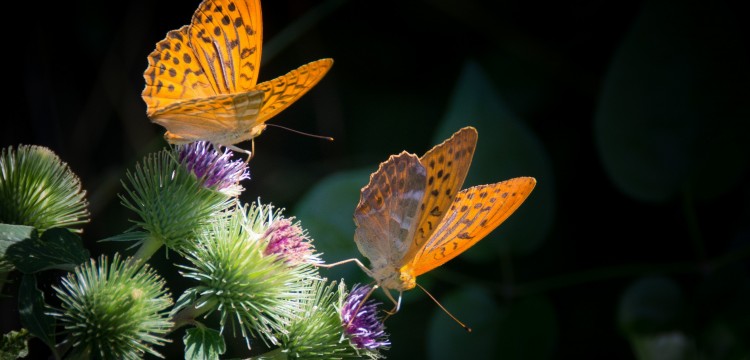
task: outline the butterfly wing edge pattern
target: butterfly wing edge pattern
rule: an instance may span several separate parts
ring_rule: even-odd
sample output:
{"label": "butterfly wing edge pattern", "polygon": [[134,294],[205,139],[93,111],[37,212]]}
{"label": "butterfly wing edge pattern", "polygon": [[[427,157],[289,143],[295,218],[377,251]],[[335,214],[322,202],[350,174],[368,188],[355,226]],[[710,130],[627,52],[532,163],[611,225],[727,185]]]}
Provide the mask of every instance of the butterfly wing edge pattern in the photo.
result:
{"label": "butterfly wing edge pattern", "polygon": [[416,255],[410,264],[415,276],[419,276],[440,266],[459,255],[473,246],[488,235],[513,214],[528,197],[536,185],[536,179],[532,177],[517,177],[493,184],[479,185],[468,188],[459,192],[450,209],[437,228],[434,234]]}

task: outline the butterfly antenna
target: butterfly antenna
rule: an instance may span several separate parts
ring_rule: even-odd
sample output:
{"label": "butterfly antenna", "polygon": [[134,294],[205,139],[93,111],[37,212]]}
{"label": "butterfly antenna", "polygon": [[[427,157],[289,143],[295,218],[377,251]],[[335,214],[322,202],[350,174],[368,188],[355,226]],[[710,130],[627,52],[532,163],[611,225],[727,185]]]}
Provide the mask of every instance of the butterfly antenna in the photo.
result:
{"label": "butterfly antenna", "polygon": [[444,307],[441,303],[437,301],[437,299],[430,294],[425,288],[418,284],[416,284],[419,288],[427,294],[441,309],[457,323],[462,327],[468,332],[472,332],[472,329],[460,321]]}
{"label": "butterfly antenna", "polygon": [[303,132],[289,128],[282,126],[274,124],[267,123],[266,126],[271,126],[279,128],[293,132],[298,134],[315,138],[323,139],[325,140],[332,141],[335,139],[332,137],[319,135],[311,134]]}

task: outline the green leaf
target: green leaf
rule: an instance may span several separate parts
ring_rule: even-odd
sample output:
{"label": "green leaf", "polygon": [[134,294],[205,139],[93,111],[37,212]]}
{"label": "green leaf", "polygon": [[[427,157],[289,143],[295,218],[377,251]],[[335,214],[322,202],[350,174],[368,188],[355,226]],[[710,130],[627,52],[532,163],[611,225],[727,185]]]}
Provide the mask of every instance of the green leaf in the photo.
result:
{"label": "green leaf", "polygon": [[201,326],[195,328],[187,329],[183,341],[185,345],[185,360],[218,359],[226,350],[226,345],[219,331]]}
{"label": "green leaf", "polygon": [[[377,164],[365,169],[344,171],[328,176],[315,185],[296,205],[293,212],[314,241],[316,249],[324,254],[322,257],[327,263],[331,263],[353,258],[358,258],[366,264],[365,258],[359,252],[353,239],[355,227],[353,220],[353,213],[359,201],[361,187],[367,185],[371,173],[377,170]],[[335,279],[342,278],[353,280],[357,278],[362,279],[363,272],[353,263],[348,263],[329,269],[324,269],[324,276]]]}
{"label": "green leaf", "polygon": [[22,272],[26,274],[32,274],[41,271],[51,269],[58,269],[66,271],[73,271],[75,267],[89,259],[89,254],[88,250],[84,248],[80,238],[69,230],[61,228],[53,228],[44,232],[41,238],[28,238],[9,247],[6,254],[8,260]]}
{"label": "green leaf", "polygon": [[595,138],[606,172],[619,189],[630,196],[643,201],[660,202],[669,200],[685,189],[694,190],[698,198],[706,199],[721,195],[741,181],[750,162],[750,108],[746,105],[750,96],[750,72],[746,41],[740,37],[733,16],[721,2],[684,2],[677,6],[671,1],[648,1],[616,53],[604,82],[595,117]]}
{"label": "green leaf", "polygon": [[11,360],[21,358],[28,356],[28,342],[30,335],[26,329],[22,329],[19,331],[12,331],[3,335],[2,339],[0,339],[0,360]]}
{"label": "green leaf", "polygon": [[475,62],[468,62],[463,69],[446,114],[434,136],[432,143],[436,145],[440,143],[464,126],[474,126],[479,134],[477,146],[471,167],[463,188],[476,185],[494,183],[520,176],[531,176],[537,178],[537,185],[529,197],[514,214],[484,240],[465,253],[462,257],[488,260],[498,258],[488,251],[488,243],[504,252],[509,247],[515,253],[525,254],[537,250],[549,233],[554,216],[555,200],[553,171],[550,160],[541,142],[531,130],[507,108],[483,70]]}
{"label": "green leaf", "polygon": [[624,333],[632,336],[639,335],[651,335],[678,330],[682,324],[686,310],[682,292],[678,284],[666,277],[656,276],[642,278],[628,287],[620,301],[618,312],[618,322],[621,329]]}
{"label": "green leaf", "polygon": [[517,299],[506,305],[499,305],[486,290],[478,287],[466,287],[440,299],[443,305],[468,326],[472,328],[472,332],[468,333],[462,329],[439,308],[434,311],[429,328],[428,354],[430,359],[457,359],[461,358],[482,359],[548,359],[553,357],[557,340],[557,323],[554,309],[549,300],[543,297],[536,297]]}
{"label": "green leaf", "polygon": [[[37,230],[31,226],[7,224],[0,224],[0,272],[12,270],[12,265],[7,260],[5,256],[8,248],[15,244],[28,239],[36,239],[38,235]],[[0,280],[0,289],[2,286],[2,280]]]}
{"label": "green leaf", "polygon": [[59,358],[55,346],[55,318],[46,314],[48,310],[47,306],[44,301],[44,294],[36,287],[36,277],[33,275],[23,275],[19,288],[19,312],[21,324],[25,328],[34,336],[38,338],[49,346],[56,358]]}

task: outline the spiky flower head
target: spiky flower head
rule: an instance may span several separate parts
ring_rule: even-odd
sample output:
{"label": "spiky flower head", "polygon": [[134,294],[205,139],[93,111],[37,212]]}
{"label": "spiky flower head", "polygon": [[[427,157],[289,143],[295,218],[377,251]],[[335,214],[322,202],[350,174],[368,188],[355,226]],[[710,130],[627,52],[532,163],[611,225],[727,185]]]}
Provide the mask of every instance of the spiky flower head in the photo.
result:
{"label": "spiky flower head", "polygon": [[336,288],[336,281],[328,283],[323,279],[312,283],[314,296],[300,303],[299,310],[294,319],[287,328],[287,332],[279,336],[280,342],[280,348],[264,357],[278,359],[283,355],[289,359],[333,359],[362,358],[378,359],[384,357],[379,351],[385,348],[390,344],[379,338],[381,346],[360,347],[350,340],[351,338],[342,324],[343,319],[341,311],[346,305],[347,288],[342,280]]}
{"label": "spiky flower head", "polygon": [[136,256],[140,258],[147,258],[163,245],[181,253],[195,244],[195,235],[218,218],[222,216],[235,205],[237,199],[214,188],[206,186],[205,178],[199,178],[184,164],[177,160],[180,150],[165,150],[146,156],[141,163],[137,164],[133,172],[127,171],[126,176],[129,184],[122,183],[128,196],[119,195],[123,205],[137,214],[140,218],[134,221],[137,230],[110,239],[135,240],[141,241],[141,248]]}
{"label": "spiky flower head", "polygon": [[123,261],[116,253],[111,262],[103,255],[97,263],[94,259],[78,267],[63,280],[60,287],[53,287],[63,307],[52,312],[64,327],[67,337],[65,341],[71,346],[71,353],[67,358],[140,359],[145,353],[161,356],[153,347],[163,345],[166,341],[165,336],[172,326],[167,310],[173,303],[163,280],[147,265],[140,266],[131,261]]}
{"label": "spiky flower head", "polygon": [[383,321],[378,315],[378,306],[381,304],[374,299],[368,298],[372,291],[372,287],[355,285],[344,301],[341,310],[341,318],[345,333],[351,342],[359,349],[375,350],[381,348],[388,348],[390,343],[385,332],[385,327]]}
{"label": "spiky flower head", "polygon": [[203,313],[207,315],[219,311],[221,333],[230,328],[235,336],[238,328],[250,347],[251,338],[259,337],[267,344],[276,344],[275,333],[284,332],[289,319],[293,318],[298,303],[310,296],[309,281],[318,277],[317,268],[308,263],[290,267],[275,256],[267,256],[264,252],[266,245],[262,238],[267,226],[266,219],[272,207],[254,204],[237,209],[228,217],[213,224],[210,229],[200,234],[198,245],[185,254],[191,266],[181,266],[183,276],[196,280],[199,284],[191,288],[177,301],[176,311],[180,311],[176,318],[184,318],[185,311],[193,318]]}
{"label": "spiky flower head", "polygon": [[178,146],[179,157],[179,161],[198,178],[202,180],[205,187],[212,188],[230,196],[238,196],[244,189],[240,184],[241,180],[250,178],[247,163],[241,160],[231,160],[233,153],[227,149],[222,152],[217,150],[213,145],[204,141],[198,141],[186,145]]}
{"label": "spiky flower head", "polygon": [[0,223],[32,226],[41,232],[53,227],[64,227],[76,232],[81,232],[79,226],[89,221],[88,205],[78,177],[55,153],[45,147],[30,145],[20,145],[16,151],[11,147],[2,149],[0,156]]}

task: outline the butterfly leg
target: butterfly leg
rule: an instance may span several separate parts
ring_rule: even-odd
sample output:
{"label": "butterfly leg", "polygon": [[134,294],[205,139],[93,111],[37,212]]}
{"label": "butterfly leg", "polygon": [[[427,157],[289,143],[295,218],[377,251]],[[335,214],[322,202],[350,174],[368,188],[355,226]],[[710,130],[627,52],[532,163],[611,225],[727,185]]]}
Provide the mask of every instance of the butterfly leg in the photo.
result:
{"label": "butterfly leg", "polygon": [[384,311],[387,314],[383,320],[383,322],[391,316],[396,314],[400,309],[400,308],[402,297],[403,292],[399,292],[399,294],[398,301],[395,300],[390,293],[386,289],[386,294],[389,299],[394,303],[394,308],[389,311],[388,310]]}
{"label": "butterfly leg", "polygon": [[[239,153],[243,153],[247,154],[247,157],[245,163],[249,163],[250,159],[253,157],[254,151],[249,151],[232,145],[223,145],[227,148]],[[254,146],[253,149],[254,150]]]}
{"label": "butterfly leg", "polygon": [[360,259],[352,258],[329,264],[315,264],[316,266],[325,268],[329,268],[351,262],[355,262],[368,276],[373,277],[373,273],[358,260]]}
{"label": "butterfly leg", "polygon": [[[375,284],[362,299],[356,309],[353,313],[354,314],[358,314],[360,310],[365,303],[369,298],[374,291],[379,287],[377,284]],[[347,324],[347,328],[349,327],[356,317],[355,315]]]}

